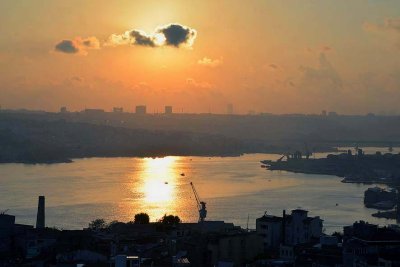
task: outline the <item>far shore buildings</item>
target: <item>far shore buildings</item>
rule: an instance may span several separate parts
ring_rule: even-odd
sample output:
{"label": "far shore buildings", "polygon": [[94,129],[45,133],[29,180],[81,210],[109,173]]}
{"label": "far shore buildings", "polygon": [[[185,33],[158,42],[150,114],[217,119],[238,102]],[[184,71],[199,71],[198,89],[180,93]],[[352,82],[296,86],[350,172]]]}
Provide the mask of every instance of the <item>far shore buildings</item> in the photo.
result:
{"label": "far shore buildings", "polygon": [[64,106],[60,108],[60,113],[64,113],[63,114],[68,112],[67,107]]}
{"label": "far shore buildings", "polygon": [[136,114],[140,115],[144,115],[148,112],[147,111],[146,105],[138,105],[137,107],[136,105],[135,112]]}
{"label": "far shore buildings", "polygon": [[123,108],[121,107],[113,107],[113,113],[123,113]]}
{"label": "far shore buildings", "polygon": [[172,106],[165,106],[165,110],[164,113],[168,115],[172,114],[173,113],[173,109]]}

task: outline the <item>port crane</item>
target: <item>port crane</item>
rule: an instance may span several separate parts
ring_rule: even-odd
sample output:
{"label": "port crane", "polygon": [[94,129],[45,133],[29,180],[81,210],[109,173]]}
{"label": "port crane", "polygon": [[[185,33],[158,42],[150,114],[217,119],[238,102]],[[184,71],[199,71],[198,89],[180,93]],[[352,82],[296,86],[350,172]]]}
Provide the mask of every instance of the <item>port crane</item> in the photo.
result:
{"label": "port crane", "polygon": [[191,182],[190,181],[191,188],[192,186],[193,193],[194,193],[197,204],[199,214],[199,218],[198,222],[203,222],[205,220],[207,213],[206,207],[206,203],[203,201],[201,201],[199,196],[195,188],[193,183]]}

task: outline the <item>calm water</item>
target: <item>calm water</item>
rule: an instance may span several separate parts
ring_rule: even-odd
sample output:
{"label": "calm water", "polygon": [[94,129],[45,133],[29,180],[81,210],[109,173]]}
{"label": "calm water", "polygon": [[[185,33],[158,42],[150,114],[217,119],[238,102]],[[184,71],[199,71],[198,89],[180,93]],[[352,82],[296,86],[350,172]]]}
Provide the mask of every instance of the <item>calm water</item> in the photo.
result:
{"label": "calm water", "polygon": [[67,229],[79,229],[87,226],[88,222],[96,218],[103,218],[109,221],[115,220],[128,221],[133,219],[134,213],[147,212],[153,222],[166,213],[179,215],[184,222],[197,222],[198,214],[194,197],[189,182],[193,181],[201,198],[207,202],[209,220],[224,220],[246,227],[249,215],[249,228],[255,228],[255,218],[262,216],[266,210],[270,214],[281,215],[283,209],[289,210],[299,207],[310,210],[310,215],[321,216],[327,233],[337,230],[360,219],[383,225],[395,222],[382,219],[377,219],[370,216],[374,211],[363,207],[363,193],[370,185],[344,184],[340,182],[341,178],[321,175],[295,174],[282,171],[268,171],[260,167],[259,161],[265,159],[277,159],[280,155],[252,154],[239,157],[169,157],[153,159],[149,158],[101,158],[79,159],[70,164],[37,165],[7,164],[0,165],[0,210],[9,209],[8,213],[16,215],[18,223],[35,224],[37,201],[37,195],[46,195],[46,225]]}

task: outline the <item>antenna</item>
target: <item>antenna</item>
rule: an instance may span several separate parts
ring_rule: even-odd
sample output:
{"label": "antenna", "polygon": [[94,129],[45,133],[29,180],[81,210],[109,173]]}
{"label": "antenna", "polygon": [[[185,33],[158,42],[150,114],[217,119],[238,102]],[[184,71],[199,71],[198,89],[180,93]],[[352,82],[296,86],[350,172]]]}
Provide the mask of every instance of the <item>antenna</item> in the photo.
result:
{"label": "antenna", "polygon": [[6,214],[9,210],[10,209],[6,209],[6,210],[0,212],[0,215],[2,215]]}
{"label": "antenna", "polygon": [[249,229],[249,225],[248,227],[249,223],[249,215],[248,213],[247,222],[247,226],[246,230],[248,233]]}

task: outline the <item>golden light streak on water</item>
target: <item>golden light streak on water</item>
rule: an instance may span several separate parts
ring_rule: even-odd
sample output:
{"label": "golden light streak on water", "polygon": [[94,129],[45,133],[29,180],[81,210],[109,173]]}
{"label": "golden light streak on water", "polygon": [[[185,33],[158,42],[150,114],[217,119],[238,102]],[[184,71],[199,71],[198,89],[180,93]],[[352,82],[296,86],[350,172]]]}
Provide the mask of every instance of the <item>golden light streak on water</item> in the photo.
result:
{"label": "golden light streak on water", "polygon": [[185,200],[179,197],[185,182],[180,174],[181,174],[182,163],[178,167],[178,164],[180,157],[168,156],[170,157],[158,158],[145,158],[140,161],[140,169],[142,169],[139,176],[136,175],[136,180],[131,185],[131,192],[140,196],[140,201],[135,200],[136,212],[145,212],[149,214],[151,222],[158,220],[165,214],[170,214],[177,215],[178,211],[184,208],[187,204]]}

